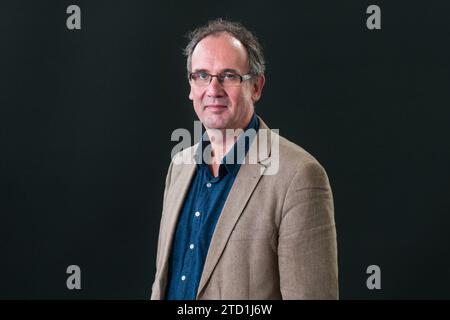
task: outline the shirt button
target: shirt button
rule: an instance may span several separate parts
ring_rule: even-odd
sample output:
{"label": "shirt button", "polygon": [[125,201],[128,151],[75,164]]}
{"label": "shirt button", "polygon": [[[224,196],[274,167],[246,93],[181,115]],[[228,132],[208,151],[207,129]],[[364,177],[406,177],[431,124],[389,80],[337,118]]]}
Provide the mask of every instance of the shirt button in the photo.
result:
{"label": "shirt button", "polygon": [[195,216],[198,217],[200,216],[200,212],[198,210],[196,213],[195,211]]}
{"label": "shirt button", "polygon": [[181,279],[183,282],[186,278],[187,277],[183,275],[181,278]]}
{"label": "shirt button", "polygon": [[190,244],[189,248],[192,250],[193,250],[195,246],[193,245],[195,244]]}
{"label": "shirt button", "polygon": [[211,187],[211,183],[208,182],[206,185],[209,189]]}

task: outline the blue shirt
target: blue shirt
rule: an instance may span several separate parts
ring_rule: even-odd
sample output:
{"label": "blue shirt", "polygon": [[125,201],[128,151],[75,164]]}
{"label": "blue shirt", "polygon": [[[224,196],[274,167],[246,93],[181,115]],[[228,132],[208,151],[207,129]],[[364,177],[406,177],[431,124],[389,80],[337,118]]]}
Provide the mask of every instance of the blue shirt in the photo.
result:
{"label": "blue shirt", "polygon": [[[197,165],[196,172],[187,195],[178,221],[169,264],[168,284],[166,294],[166,300],[195,300],[204,265],[211,240],[217,222],[229,193],[240,168],[240,163],[247,152],[254,137],[251,133],[256,132],[259,127],[259,122],[255,112],[246,129],[246,135],[242,134],[231,149],[222,160],[219,169],[218,177],[213,176],[203,158],[203,151],[210,141],[205,131],[195,157]],[[244,142],[245,154],[237,152]]]}

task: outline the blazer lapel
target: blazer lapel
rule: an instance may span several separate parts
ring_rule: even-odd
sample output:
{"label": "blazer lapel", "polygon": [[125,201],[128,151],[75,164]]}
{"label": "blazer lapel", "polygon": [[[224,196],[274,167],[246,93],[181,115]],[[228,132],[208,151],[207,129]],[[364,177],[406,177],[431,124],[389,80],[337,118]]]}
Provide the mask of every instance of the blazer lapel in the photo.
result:
{"label": "blazer lapel", "polygon": [[194,163],[194,159],[186,164],[182,164],[185,166],[173,183],[171,191],[166,199],[167,205],[163,219],[166,221],[163,223],[164,229],[160,232],[164,232],[163,237],[163,241],[161,247],[162,252],[161,259],[160,274],[159,278],[161,282],[161,296],[163,296],[166,288],[169,265],[169,260],[174,236],[179,216],[186,196],[196,169],[196,163]]}
{"label": "blazer lapel", "polygon": [[[270,131],[263,121],[259,117],[260,125],[260,129],[257,135],[257,139],[254,139],[246,156],[245,161],[241,166],[235,181],[226,201],[216,226],[210,245],[198,289],[197,294],[197,298],[201,293],[219,260],[220,257],[225,248],[229,238],[247,202],[266,168],[265,161],[270,155],[271,136]],[[249,154],[253,153],[257,155],[257,164],[248,164]],[[261,135],[262,129],[265,129],[266,136]],[[266,145],[261,149],[262,143]]]}

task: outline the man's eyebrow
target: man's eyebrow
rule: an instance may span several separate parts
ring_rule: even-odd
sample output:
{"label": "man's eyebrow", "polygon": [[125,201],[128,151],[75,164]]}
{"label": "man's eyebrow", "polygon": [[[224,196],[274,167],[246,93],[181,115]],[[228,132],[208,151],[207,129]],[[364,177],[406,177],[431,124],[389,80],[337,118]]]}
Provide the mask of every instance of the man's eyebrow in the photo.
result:
{"label": "man's eyebrow", "polygon": [[225,72],[238,73],[238,71],[237,70],[228,68],[229,69],[225,69],[220,72]]}
{"label": "man's eyebrow", "polygon": [[[239,72],[235,69],[229,68],[227,68],[222,70],[221,69],[220,73],[229,72],[233,73],[237,73]],[[206,69],[194,69],[193,72],[205,72],[209,73],[210,72]]]}

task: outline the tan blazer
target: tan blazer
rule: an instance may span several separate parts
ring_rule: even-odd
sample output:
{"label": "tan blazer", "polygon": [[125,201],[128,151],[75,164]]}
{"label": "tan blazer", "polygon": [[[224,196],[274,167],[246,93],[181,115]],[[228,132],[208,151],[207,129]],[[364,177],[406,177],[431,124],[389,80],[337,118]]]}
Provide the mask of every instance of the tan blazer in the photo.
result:
{"label": "tan blazer", "polygon": [[[267,130],[269,134],[267,150],[263,155],[258,152],[257,161],[242,164],[219,218],[211,241],[197,293],[197,299],[338,299],[338,276],[336,234],[332,193],[326,173],[318,161],[303,149],[272,131]],[[167,174],[157,250],[156,273],[152,289],[151,299],[163,299],[168,281],[169,258],[178,217],[196,168],[193,158],[190,164],[174,164],[175,160],[192,158],[197,145],[182,151],[173,158]],[[273,142],[279,140],[279,164],[278,173],[271,175],[263,175],[273,164],[275,150]],[[247,155],[256,150],[261,133],[269,127],[260,119],[258,138],[254,140]]]}

